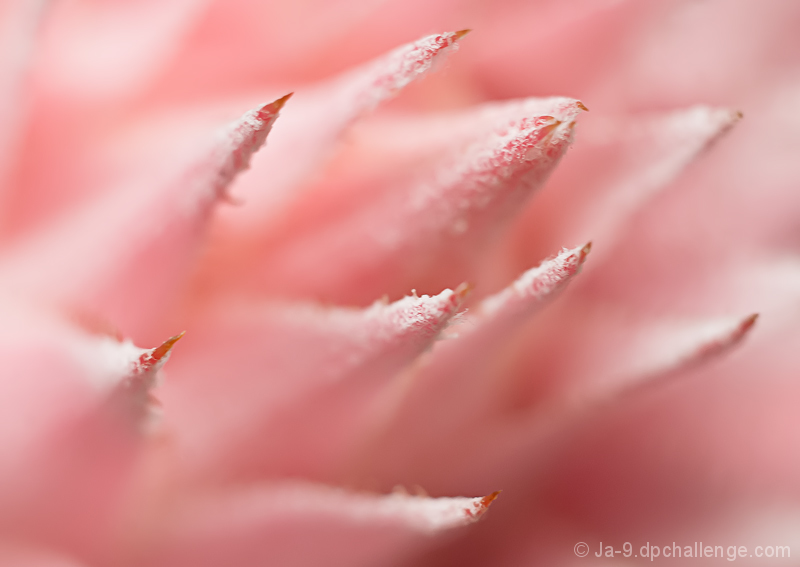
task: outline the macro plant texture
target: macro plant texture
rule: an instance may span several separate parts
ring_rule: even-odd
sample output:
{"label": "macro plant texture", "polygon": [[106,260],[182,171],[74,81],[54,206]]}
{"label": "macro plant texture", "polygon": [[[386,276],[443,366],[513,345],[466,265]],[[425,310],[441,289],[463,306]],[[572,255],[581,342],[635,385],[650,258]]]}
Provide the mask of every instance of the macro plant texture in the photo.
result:
{"label": "macro plant texture", "polygon": [[[0,565],[19,567],[477,566],[695,564],[723,559],[601,556],[602,546],[639,550],[642,545],[789,546],[796,564],[800,551],[800,361],[800,3],[781,0],[296,0],[1,0],[0,5]],[[762,566],[764,559],[741,555],[735,561]]]}

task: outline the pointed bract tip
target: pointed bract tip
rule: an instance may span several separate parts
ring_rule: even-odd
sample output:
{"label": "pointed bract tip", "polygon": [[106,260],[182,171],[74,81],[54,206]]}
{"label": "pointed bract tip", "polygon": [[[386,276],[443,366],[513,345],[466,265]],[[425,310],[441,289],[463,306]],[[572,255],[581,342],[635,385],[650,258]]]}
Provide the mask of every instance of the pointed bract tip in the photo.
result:
{"label": "pointed bract tip", "polygon": [[581,248],[580,253],[580,260],[582,263],[591,251],[592,247],[592,241],[588,242]]}
{"label": "pointed bract tip", "polygon": [[275,114],[279,112],[290,98],[295,94],[292,92],[272,102],[268,103],[264,105],[260,108],[260,112]]}
{"label": "pointed bract tip", "polygon": [[477,503],[477,509],[474,514],[473,518],[476,520],[478,519],[486,512],[493,501],[496,500],[502,491],[498,490],[480,499]]}
{"label": "pointed bract tip", "polygon": [[553,117],[544,116],[540,118],[553,120],[542,125],[540,131],[542,136],[542,140],[545,142],[549,141],[552,134],[563,122]]}
{"label": "pointed bract tip", "polygon": [[484,510],[488,508],[494,500],[496,500],[500,494],[501,494],[502,490],[498,490],[486,496],[481,499],[480,504],[484,509]]}
{"label": "pointed bract tip", "polygon": [[745,318],[740,325],[740,329],[743,333],[751,329],[755,324],[759,316],[757,312]]}
{"label": "pointed bract tip", "polygon": [[577,107],[582,110],[588,112],[589,110],[581,101],[577,101],[576,104]]}
{"label": "pointed bract tip", "polygon": [[472,29],[465,29],[454,32],[454,41],[459,40],[472,31]]}
{"label": "pointed bract tip", "polygon": [[483,514],[487,511],[492,502],[499,496],[502,491],[498,490],[482,498],[476,500],[473,504],[473,508],[465,510],[466,516],[472,520],[470,521],[476,521],[481,518]]}
{"label": "pointed bract tip", "polygon": [[289,99],[293,96],[294,92],[290,92],[272,103],[273,107],[276,111],[281,109]]}
{"label": "pointed bract tip", "polygon": [[471,283],[466,282],[462,282],[454,291],[455,296],[460,300],[464,300],[474,288]]}
{"label": "pointed bract tip", "polygon": [[186,331],[184,331],[179,334],[170,338],[163,343],[152,352],[151,356],[152,360],[156,362],[160,360],[169,353],[177,341],[181,339],[185,335]]}

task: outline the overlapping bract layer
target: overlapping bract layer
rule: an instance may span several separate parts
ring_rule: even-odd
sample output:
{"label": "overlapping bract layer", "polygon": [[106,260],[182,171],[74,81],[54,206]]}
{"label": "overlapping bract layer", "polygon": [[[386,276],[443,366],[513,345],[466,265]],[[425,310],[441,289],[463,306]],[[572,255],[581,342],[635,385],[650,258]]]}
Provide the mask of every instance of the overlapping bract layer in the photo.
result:
{"label": "overlapping bract layer", "polygon": [[[45,230],[23,214],[8,226],[16,240],[4,246],[1,259],[0,388],[9,409],[0,422],[4,458],[0,462],[0,560],[59,562],[50,552],[91,564],[210,565],[259,561],[286,564],[366,565],[416,561],[436,534],[472,523],[484,513],[500,486],[519,496],[508,517],[526,526],[544,522],[544,510],[530,520],[523,509],[559,481],[558,444],[618,403],[648,395],[656,386],[689,375],[742,341],[756,320],[733,299],[720,308],[670,314],[632,313],[618,295],[654,296],[645,286],[618,286],[617,267],[635,282],[641,265],[656,265],[658,255],[635,237],[638,222],[674,229],[652,210],[687,168],[741,116],[732,110],[702,106],[644,115],[589,118],[565,167],[583,102],[567,98],[526,98],[440,113],[383,116],[350,128],[376,106],[437,65],[465,33],[451,32],[421,38],[365,65],[245,113],[198,158],[175,159],[171,181],[124,188],[98,196],[76,188],[74,196],[88,199]],[[157,344],[180,327],[188,330],[168,367],[164,365],[179,334],[151,350],[89,331],[65,314],[78,312],[110,321],[139,344]],[[769,257],[754,278],[797,280],[796,265]],[[24,73],[15,68],[0,76],[7,88],[3,116],[24,90]],[[114,98],[101,68],[84,68],[96,102]],[[578,25],[609,17],[620,26],[638,10],[629,6],[591,11]],[[53,174],[39,171],[30,156],[16,176],[40,191]],[[187,1],[159,20],[159,29],[184,33],[177,15],[199,9]],[[0,136],[0,149],[49,148],[34,136],[26,147],[11,127]],[[485,534],[451,553],[486,558]],[[192,135],[161,126],[157,149]],[[42,114],[60,134],[75,124],[45,108]],[[230,189],[270,133],[270,147],[253,158],[254,172]],[[588,238],[595,241],[596,269],[578,277],[589,252]],[[148,71],[132,65],[131,84],[146,90]],[[75,187],[93,179],[76,167],[63,173]],[[478,498],[430,498],[417,484],[436,494],[489,494]],[[91,133],[83,149],[103,146],[104,134]],[[86,89],[64,76],[75,103]],[[421,493],[383,495],[398,483]],[[552,181],[532,208],[525,205],[553,174]],[[17,192],[9,201],[25,212],[28,197]],[[746,269],[741,263],[720,271],[721,280]],[[170,46],[169,33],[153,35],[153,45]],[[176,82],[165,78],[140,103]],[[54,166],[79,154],[66,147]],[[565,244],[579,246],[539,262]],[[0,184],[7,180],[4,160],[0,155]],[[483,62],[480,74],[498,73]],[[574,279],[563,301],[554,301]]]}

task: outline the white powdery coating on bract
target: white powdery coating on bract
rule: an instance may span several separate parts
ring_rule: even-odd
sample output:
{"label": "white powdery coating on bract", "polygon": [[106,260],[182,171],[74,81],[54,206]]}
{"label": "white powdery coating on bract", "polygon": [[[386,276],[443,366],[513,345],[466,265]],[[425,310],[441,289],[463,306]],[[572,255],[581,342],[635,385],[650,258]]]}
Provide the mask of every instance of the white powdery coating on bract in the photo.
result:
{"label": "white powdery coating on bract", "polygon": [[[390,340],[443,325],[449,317],[455,314],[461,299],[456,292],[446,288],[438,295],[406,296],[390,304],[383,300],[379,300],[365,308],[329,307],[316,304],[300,303],[276,303],[265,306],[264,317],[288,327],[322,330],[329,335],[342,335],[367,343]],[[245,309],[238,305],[235,309]]]}
{"label": "white powdery coating on bract", "polygon": [[465,525],[476,521],[484,511],[483,498],[452,497],[444,498],[430,498],[397,494],[377,498],[366,496],[355,498],[350,504],[348,512],[355,518],[370,522],[375,519],[400,520],[412,529],[432,534],[439,531]]}
{"label": "white powdery coating on bract", "polygon": [[537,303],[563,287],[577,272],[580,266],[583,247],[570,250],[565,249],[557,256],[524,273],[510,285],[498,293],[485,299],[481,304],[481,312],[487,317],[509,309],[515,310],[524,306],[529,303]]}
{"label": "white powdery coating on bract", "polygon": [[[534,116],[516,119],[497,127],[485,138],[475,143],[461,156],[437,170],[431,180],[418,186],[409,198],[409,212],[421,221],[427,220],[429,232],[438,233],[441,227],[449,227],[449,231],[455,235],[466,233],[477,215],[496,204],[515,205],[544,182],[572,139],[572,125],[548,116]],[[394,240],[404,240],[405,225],[394,227],[398,233]],[[392,241],[382,234],[382,242]],[[510,177],[518,176],[514,183],[510,183]],[[555,148],[563,150],[552,153]],[[423,234],[419,228],[416,233]]]}
{"label": "white powdery coating on bract", "polygon": [[518,123],[525,118],[540,116],[550,116],[562,122],[568,123],[576,119],[582,111],[578,100],[565,97],[554,97],[544,98],[531,97],[500,102],[491,102],[477,107],[477,112],[469,110],[461,114],[465,117],[469,116],[474,125],[464,124],[464,127],[475,128],[474,122],[485,128],[495,128],[500,124],[506,123],[510,125]]}
{"label": "white powdery coating on bract", "polygon": [[[217,186],[225,185],[230,182],[236,174],[248,168],[251,156],[265,143],[271,125],[277,117],[277,113],[270,116],[269,120],[264,120],[261,116],[262,112],[258,109],[253,109],[247,112],[222,135],[219,143],[220,161]],[[236,155],[237,151],[242,153]]]}
{"label": "white powdery coating on bract", "polygon": [[354,135],[357,143],[369,147],[370,151],[378,150],[379,155],[451,155],[461,152],[476,141],[485,138],[500,128],[516,123],[525,118],[540,116],[551,116],[567,124],[575,119],[581,111],[577,100],[564,97],[538,98],[532,97],[499,102],[489,102],[471,108],[425,114],[383,115],[356,125]]}
{"label": "white powdery coating on bract", "polygon": [[372,110],[382,101],[395,94],[415,79],[429,71],[435,63],[442,60],[445,54],[458,49],[455,31],[428,36],[410,44],[399,47],[377,60],[342,77],[340,84],[347,86],[340,95],[352,101],[352,108],[357,113]]}
{"label": "white powdery coating on bract", "polygon": [[312,373],[316,378],[323,381],[337,381],[351,371],[371,361],[381,360],[385,362],[393,356],[407,357],[409,362],[422,350],[428,347],[437,337],[457,311],[465,294],[447,289],[435,296],[407,296],[392,303],[380,300],[365,308],[332,307],[305,303],[273,303],[263,305],[260,309],[240,304],[226,304],[219,312],[225,321],[233,313],[233,321],[261,321],[269,334],[281,330],[283,335],[297,338],[299,342],[314,345],[315,353],[327,362]]}
{"label": "white powdery coating on bract", "polygon": [[8,294],[0,304],[0,344],[7,348],[24,349],[32,345],[48,344],[59,349],[71,359],[81,370],[81,375],[87,384],[99,393],[110,391],[129,375],[141,355],[148,350],[135,346],[129,339],[122,342],[113,337],[88,333],[65,319],[36,305],[28,304],[25,298]]}
{"label": "white powdery coating on bract", "polygon": [[278,123],[271,139],[270,151],[256,157],[254,171],[270,172],[262,177],[256,175],[242,184],[243,194],[247,196],[248,206],[237,213],[235,222],[230,225],[233,230],[260,229],[277,215],[291,195],[290,190],[319,167],[322,161],[329,155],[345,130],[363,115],[397,94],[404,87],[430,70],[435,61],[442,60],[442,56],[456,48],[457,31],[429,36],[394,50],[353,70],[299,92]]}
{"label": "white powdery coating on bract", "polygon": [[397,525],[425,534],[433,534],[439,531],[459,527],[475,522],[486,509],[483,498],[456,497],[436,498],[398,494],[382,495],[350,492],[344,489],[320,485],[298,482],[245,489],[222,502],[213,498],[206,502],[200,502],[200,509],[188,510],[188,516],[203,517],[198,512],[207,509],[223,516],[275,518],[290,522],[299,518],[319,516],[326,517],[335,522],[346,522],[356,526]]}
{"label": "white powdery coating on bract", "polygon": [[364,312],[365,319],[370,319],[380,323],[376,340],[390,340],[396,337],[410,334],[419,335],[422,339],[438,332],[450,317],[454,314],[460,302],[452,290],[447,289],[435,296],[407,296],[388,305],[377,301]]}
{"label": "white powdery coating on bract", "polygon": [[119,384],[136,370],[139,358],[150,349],[145,349],[135,346],[131,340],[127,339],[121,342],[112,337],[103,336],[99,337],[92,337],[92,341],[76,341],[76,349],[80,349],[88,363],[85,374],[98,388],[109,389]]}
{"label": "white powdery coating on bract", "polygon": [[187,193],[187,211],[189,215],[194,214],[198,203],[202,207],[213,200],[224,197],[228,188],[237,175],[249,168],[252,155],[264,145],[271,128],[278,116],[277,111],[264,120],[263,106],[247,111],[243,116],[218,133],[210,154],[189,173],[189,180],[193,190]]}

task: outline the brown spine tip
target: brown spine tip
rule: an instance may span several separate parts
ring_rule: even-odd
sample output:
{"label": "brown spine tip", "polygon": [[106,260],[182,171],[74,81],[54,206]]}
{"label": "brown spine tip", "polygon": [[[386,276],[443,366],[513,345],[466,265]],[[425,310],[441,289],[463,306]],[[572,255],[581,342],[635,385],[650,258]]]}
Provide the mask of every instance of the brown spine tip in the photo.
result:
{"label": "brown spine tip", "polygon": [[501,493],[501,490],[498,490],[486,496],[481,499],[480,504],[484,510],[488,508],[494,500],[496,500]]}
{"label": "brown spine tip", "polygon": [[286,103],[293,95],[294,93],[292,92],[272,102],[268,103],[261,107],[260,112],[274,114],[280,111]]}
{"label": "brown spine tip", "polygon": [[472,31],[472,29],[465,29],[454,32],[454,35],[453,40],[456,41],[462,38],[466,35]]}
{"label": "brown spine tip", "polygon": [[462,282],[454,291],[454,293],[458,299],[463,301],[469,294],[474,288],[471,283],[466,282]]}
{"label": "brown spine tip", "polygon": [[584,111],[588,112],[589,110],[581,101],[577,101],[576,106],[580,109]]}
{"label": "brown spine tip", "polygon": [[755,324],[760,314],[756,313],[746,318],[740,325],[740,333],[744,333],[750,330]]}
{"label": "brown spine tip", "polygon": [[273,104],[276,110],[280,110],[291,97],[293,96],[294,92],[291,92],[273,102]]}
{"label": "brown spine tip", "polygon": [[552,122],[546,123],[541,126],[542,138],[543,141],[549,141],[549,137],[562,123],[562,121],[548,116],[544,116],[540,118],[547,119],[552,119]]}
{"label": "brown spine tip", "polygon": [[582,263],[591,251],[592,247],[592,241],[588,242],[581,248],[580,253],[580,260]]}
{"label": "brown spine tip", "polygon": [[169,353],[177,341],[181,339],[185,335],[186,331],[184,331],[179,334],[170,338],[163,343],[152,352],[151,356],[152,362],[157,362]]}
{"label": "brown spine tip", "polygon": [[479,500],[477,508],[473,516],[473,521],[476,521],[483,516],[483,515],[488,509],[492,502],[499,496],[502,491],[498,490],[484,497]]}

